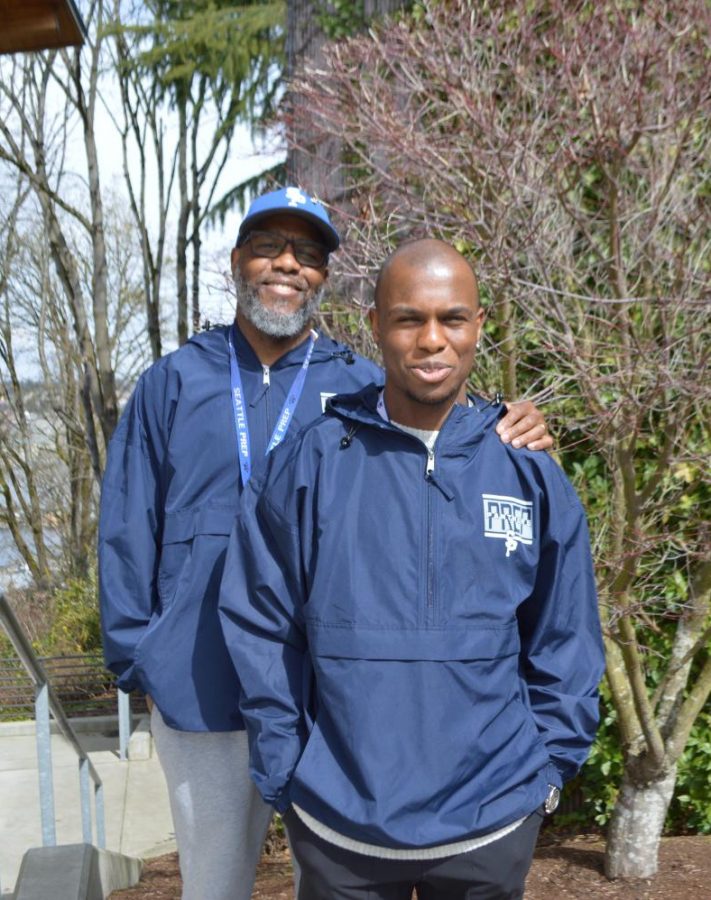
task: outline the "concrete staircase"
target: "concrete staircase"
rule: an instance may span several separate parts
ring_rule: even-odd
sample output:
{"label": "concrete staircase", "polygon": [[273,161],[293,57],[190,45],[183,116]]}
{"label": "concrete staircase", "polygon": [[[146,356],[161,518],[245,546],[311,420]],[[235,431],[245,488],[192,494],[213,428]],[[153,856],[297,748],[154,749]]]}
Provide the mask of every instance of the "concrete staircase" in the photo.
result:
{"label": "concrete staircase", "polygon": [[[26,864],[22,888],[13,900],[94,900],[103,882],[116,890],[115,877],[117,871],[135,882],[141,873],[131,861],[119,865],[115,853],[137,860],[169,852],[175,848],[168,797],[163,774],[153,748],[147,719],[142,719],[131,735],[128,762],[119,760],[116,716],[98,719],[71,720],[82,746],[88,754],[104,785],[107,853],[83,844],[77,761],[74,751],[61,734],[51,735],[56,818],[57,848],[40,848],[42,837],[34,721],[0,724],[0,884],[3,899],[11,897],[26,850],[33,848]],[[36,893],[40,874],[53,873],[51,894],[46,886]],[[95,892],[77,895],[76,885]],[[58,880],[61,871],[70,879],[65,883]],[[124,881],[121,886],[126,887],[133,881]]]}

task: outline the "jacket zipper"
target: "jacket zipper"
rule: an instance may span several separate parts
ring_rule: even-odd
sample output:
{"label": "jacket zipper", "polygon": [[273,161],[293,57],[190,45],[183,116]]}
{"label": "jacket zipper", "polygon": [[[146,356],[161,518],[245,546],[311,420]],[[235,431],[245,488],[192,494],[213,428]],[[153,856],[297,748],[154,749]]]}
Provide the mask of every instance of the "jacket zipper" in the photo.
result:
{"label": "jacket zipper", "polygon": [[270,407],[270,366],[262,364],[263,376],[263,384],[266,388],[265,395],[265,422],[266,426],[265,431],[265,447],[268,446],[273,425],[271,424]]}
{"label": "jacket zipper", "polygon": [[426,507],[427,521],[427,569],[426,584],[427,588],[426,605],[426,624],[434,625],[434,535],[432,507],[432,499],[433,475],[435,467],[435,459],[434,448],[427,447],[427,459],[425,475],[427,483],[426,487],[427,495]]}
{"label": "jacket zipper", "polygon": [[425,610],[425,624],[433,624],[435,599],[434,594],[434,538],[433,515],[431,495],[434,484],[433,476],[435,469],[435,452],[434,447],[429,447],[422,441],[414,435],[408,435],[425,447],[427,457],[425,470],[426,492],[426,540],[427,544],[426,551],[426,570],[425,583],[426,587]]}

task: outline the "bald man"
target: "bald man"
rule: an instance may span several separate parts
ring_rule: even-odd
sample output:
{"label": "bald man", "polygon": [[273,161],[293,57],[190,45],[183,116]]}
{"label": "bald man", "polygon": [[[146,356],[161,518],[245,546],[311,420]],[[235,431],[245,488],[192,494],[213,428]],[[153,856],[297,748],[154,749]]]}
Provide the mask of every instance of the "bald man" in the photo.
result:
{"label": "bald man", "polygon": [[604,665],[588,533],[581,505],[563,473],[547,454],[511,450],[496,438],[502,407],[465,393],[483,321],[475,275],[467,261],[449,245],[429,240],[405,245],[387,260],[378,280],[371,324],[384,359],[385,385],[334,398],[325,415],[304,430],[292,446],[275,452],[262,484],[248,490],[228,551],[220,601],[223,631],[243,687],[241,709],[249,733],[252,775],[264,799],[284,814],[293,851],[301,867],[300,900],[364,899],[409,900],[415,887],[419,899],[521,898],[542,816],[555,808],[560,789],[585,760],[599,720],[597,687]]}

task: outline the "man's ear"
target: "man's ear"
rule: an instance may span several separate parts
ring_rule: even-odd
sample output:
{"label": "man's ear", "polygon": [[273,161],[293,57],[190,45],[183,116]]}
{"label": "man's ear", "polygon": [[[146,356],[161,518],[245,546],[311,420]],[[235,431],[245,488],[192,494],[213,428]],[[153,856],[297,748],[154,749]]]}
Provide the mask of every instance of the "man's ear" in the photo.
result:
{"label": "man's ear", "polygon": [[368,316],[372,333],[376,344],[380,344],[379,318],[377,308],[373,305],[368,312]]}
{"label": "man's ear", "polygon": [[234,278],[237,272],[240,255],[240,249],[237,247],[233,247],[231,254],[231,270]]}
{"label": "man's ear", "polygon": [[480,307],[477,313],[477,343],[481,338],[482,332],[485,319],[486,315],[486,311],[481,307]]}

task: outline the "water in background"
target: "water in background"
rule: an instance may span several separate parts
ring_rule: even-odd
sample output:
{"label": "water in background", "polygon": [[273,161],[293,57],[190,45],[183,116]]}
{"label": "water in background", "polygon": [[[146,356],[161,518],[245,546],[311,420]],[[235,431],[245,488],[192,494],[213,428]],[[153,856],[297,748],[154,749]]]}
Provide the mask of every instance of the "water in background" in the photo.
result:
{"label": "water in background", "polygon": [[0,527],[0,590],[9,587],[22,587],[27,585],[31,580],[29,569],[17,550],[9,530]]}

